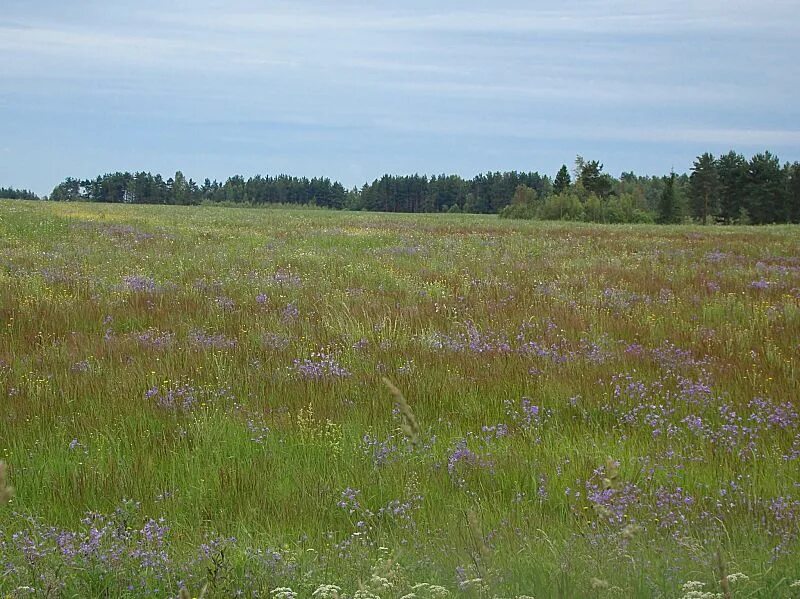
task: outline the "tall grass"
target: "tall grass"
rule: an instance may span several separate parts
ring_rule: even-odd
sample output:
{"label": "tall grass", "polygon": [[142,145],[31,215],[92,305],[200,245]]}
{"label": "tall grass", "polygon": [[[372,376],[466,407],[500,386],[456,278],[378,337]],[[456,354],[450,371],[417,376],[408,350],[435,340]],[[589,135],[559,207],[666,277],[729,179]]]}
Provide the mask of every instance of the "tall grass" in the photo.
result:
{"label": "tall grass", "polygon": [[800,326],[800,231],[796,227],[724,228],[625,226],[515,222],[480,216],[355,214],[299,210],[241,211],[218,208],[0,202],[0,457],[8,466],[0,491],[14,484],[15,494],[0,510],[0,596],[178,596],[182,589],[208,596],[418,596],[692,596],[791,597],[800,574],[800,422],[797,403]]}

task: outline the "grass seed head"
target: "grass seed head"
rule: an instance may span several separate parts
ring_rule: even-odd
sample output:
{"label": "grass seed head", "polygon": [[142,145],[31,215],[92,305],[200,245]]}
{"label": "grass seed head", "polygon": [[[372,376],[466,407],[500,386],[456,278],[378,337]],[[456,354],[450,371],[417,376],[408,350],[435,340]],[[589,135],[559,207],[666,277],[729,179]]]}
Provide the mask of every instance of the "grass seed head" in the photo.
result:
{"label": "grass seed head", "polygon": [[590,579],[590,587],[594,590],[606,590],[610,587],[609,583],[605,580],[594,577]]}
{"label": "grass seed head", "polygon": [[7,482],[7,467],[5,462],[0,461],[0,505],[10,502],[14,492],[13,487]]}
{"label": "grass seed head", "polygon": [[418,422],[410,406],[401,392],[388,378],[383,377],[383,381],[394,398],[399,408],[402,420],[401,430],[413,445],[418,445],[420,438],[420,430]]}
{"label": "grass seed head", "polygon": [[605,489],[616,489],[619,485],[620,480],[619,477],[619,463],[609,456],[606,461],[605,470],[606,475],[603,479],[603,485]]}
{"label": "grass seed head", "polygon": [[474,509],[470,509],[467,513],[467,520],[475,543],[482,557],[486,559],[491,556],[491,551],[485,541],[478,515]]}

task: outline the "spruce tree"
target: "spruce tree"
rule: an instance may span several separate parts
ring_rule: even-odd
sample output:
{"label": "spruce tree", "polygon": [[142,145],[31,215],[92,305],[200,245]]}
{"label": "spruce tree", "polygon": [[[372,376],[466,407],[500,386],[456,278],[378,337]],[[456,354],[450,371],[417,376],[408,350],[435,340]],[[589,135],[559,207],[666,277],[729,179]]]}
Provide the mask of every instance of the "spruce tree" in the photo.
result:
{"label": "spruce tree", "polygon": [[560,194],[568,190],[571,184],[571,179],[566,165],[562,165],[555,178],[553,185],[553,192],[556,194]]}
{"label": "spruce tree", "polygon": [[676,176],[673,171],[670,176],[666,181],[666,184],[659,201],[658,212],[658,222],[662,224],[673,224],[680,221],[680,210],[675,188],[675,182]]}
{"label": "spruce tree", "polygon": [[789,173],[787,207],[787,211],[788,221],[792,223],[800,223],[800,162],[796,162],[788,168]]}

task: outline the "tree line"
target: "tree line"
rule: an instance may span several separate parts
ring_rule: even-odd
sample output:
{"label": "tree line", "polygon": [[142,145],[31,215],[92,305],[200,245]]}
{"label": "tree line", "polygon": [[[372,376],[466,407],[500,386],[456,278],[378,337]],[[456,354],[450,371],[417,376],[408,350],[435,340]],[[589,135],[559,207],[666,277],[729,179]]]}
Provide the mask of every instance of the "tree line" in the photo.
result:
{"label": "tree line", "polygon": [[224,183],[207,179],[201,184],[185,177],[179,170],[174,176],[165,179],[159,174],[154,175],[148,172],[115,172],[87,180],[69,178],[55,187],[48,199],[54,201],[79,201],[144,204],[196,205],[201,203],[284,204],[316,205],[336,209],[344,208],[347,192],[341,184],[326,178],[302,178],[280,175],[273,177],[260,175],[247,179],[239,175],[231,177]]}
{"label": "tree line", "polygon": [[689,207],[692,217],[705,224],[710,221],[739,222],[759,224],[770,223],[800,223],[800,163],[781,165],[778,157],[768,152],[757,154],[748,161],[740,154],[730,152],[718,157],[706,152],[695,160],[689,178]]}
{"label": "tree line", "polygon": [[0,198],[7,199],[39,200],[40,198],[34,192],[27,190],[8,187],[0,187]]}
{"label": "tree line", "polygon": [[[69,177],[53,189],[49,200],[175,205],[226,204],[266,205],[271,204],[310,205],[333,209],[397,212],[461,212],[495,214],[508,218],[533,218],[551,220],[577,220],[612,223],[641,222],[677,223],[691,220],[704,223],[755,224],[800,222],[800,162],[783,164],[769,151],[747,158],[733,151],[717,157],[707,152],[696,158],[689,173],[664,176],[641,176],[625,171],[618,178],[604,172],[602,163],[577,156],[571,169],[564,164],[553,177],[535,172],[486,172],[467,180],[457,175],[385,175],[359,188],[346,189],[341,183],[325,178],[292,177],[287,175],[244,177],[236,175],[223,182],[207,179],[200,183],[186,178],[180,170],[165,180],[160,174],[115,172],[84,180]],[[0,188],[0,197],[37,199],[31,192]]]}
{"label": "tree line", "polygon": [[665,224],[687,222],[741,224],[800,223],[800,162],[781,164],[777,156],[767,152],[756,154],[749,160],[740,154],[732,151],[717,157],[705,152],[695,160],[689,174],[639,178],[631,173],[623,173],[618,180],[602,172],[603,165],[596,161],[585,161],[580,155],[576,160],[572,178],[565,164],[556,174],[551,195],[542,196],[531,189],[522,187],[515,190],[511,203],[500,212],[501,217],[516,218],[538,218],[548,220],[576,220],[617,223],[630,222],[656,222]]}

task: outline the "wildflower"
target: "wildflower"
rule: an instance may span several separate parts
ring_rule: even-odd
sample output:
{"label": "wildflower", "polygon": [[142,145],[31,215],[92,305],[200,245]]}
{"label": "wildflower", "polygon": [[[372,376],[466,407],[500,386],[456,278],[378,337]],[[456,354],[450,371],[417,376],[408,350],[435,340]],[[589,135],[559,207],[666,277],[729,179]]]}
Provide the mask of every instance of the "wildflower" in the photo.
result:
{"label": "wildflower", "polygon": [[341,587],[334,585],[324,584],[317,587],[317,589],[312,592],[312,597],[315,597],[319,599],[339,599],[341,591]]}
{"label": "wildflower", "polygon": [[134,275],[123,276],[124,287],[128,290],[135,293],[152,293],[156,291],[157,287],[155,282],[152,278]]}
{"label": "wildflower", "polygon": [[478,577],[477,578],[467,579],[459,583],[459,588],[463,591],[476,590],[480,594],[484,593],[488,591],[488,586],[482,578]]}
{"label": "wildflower", "polygon": [[703,590],[705,583],[698,581],[688,581],[681,586],[684,595],[679,599],[722,599],[723,595],[715,593],[704,591]]}
{"label": "wildflower", "polygon": [[309,380],[319,380],[335,378],[345,378],[351,375],[350,371],[339,364],[333,356],[322,352],[311,353],[311,357],[302,360],[296,359],[293,362],[294,370],[299,374],[302,379]]}
{"label": "wildflower", "polygon": [[286,305],[283,309],[281,313],[281,320],[285,325],[295,320],[299,317],[299,310],[296,304],[293,302]]}
{"label": "wildflower", "polygon": [[427,583],[418,583],[413,586],[411,595],[418,596],[416,593],[422,593],[426,596],[432,599],[443,599],[449,596],[450,592],[444,587]]}
{"label": "wildflower", "polygon": [[83,373],[87,372],[91,369],[91,365],[88,360],[84,360],[74,363],[71,368],[71,371],[75,373]]}
{"label": "wildflower", "polygon": [[69,445],[69,449],[70,451],[74,451],[79,448],[83,448],[85,452],[86,448],[85,445],[80,442],[77,438],[73,438],[70,442]]}
{"label": "wildflower", "polygon": [[202,330],[192,330],[189,334],[188,339],[190,344],[196,348],[207,349],[230,349],[236,347],[237,343],[236,339],[229,338],[222,334],[209,334]]}
{"label": "wildflower", "polygon": [[234,300],[226,296],[219,296],[215,298],[215,302],[218,307],[224,311],[230,311],[235,308],[235,304]]}

